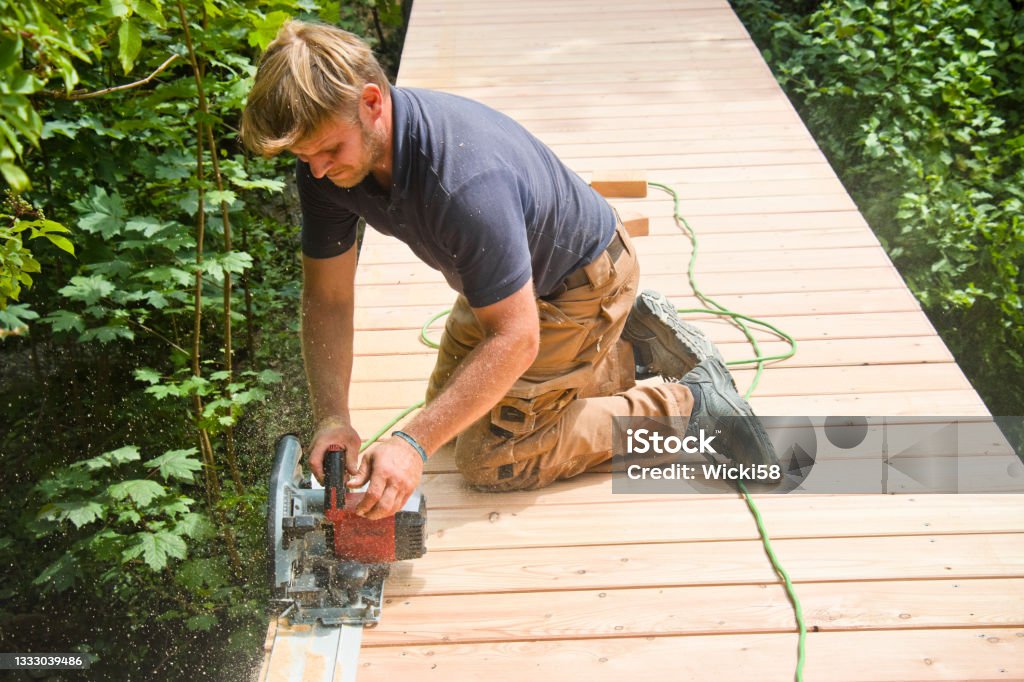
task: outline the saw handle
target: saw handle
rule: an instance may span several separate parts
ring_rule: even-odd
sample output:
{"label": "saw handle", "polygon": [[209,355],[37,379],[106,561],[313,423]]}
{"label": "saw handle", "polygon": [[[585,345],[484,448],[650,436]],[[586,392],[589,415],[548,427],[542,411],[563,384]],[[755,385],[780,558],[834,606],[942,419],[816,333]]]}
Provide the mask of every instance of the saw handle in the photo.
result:
{"label": "saw handle", "polygon": [[347,472],[345,464],[345,450],[336,448],[326,451],[324,461],[324,506],[325,510],[336,509],[343,509],[345,505],[345,495],[347,487]]}

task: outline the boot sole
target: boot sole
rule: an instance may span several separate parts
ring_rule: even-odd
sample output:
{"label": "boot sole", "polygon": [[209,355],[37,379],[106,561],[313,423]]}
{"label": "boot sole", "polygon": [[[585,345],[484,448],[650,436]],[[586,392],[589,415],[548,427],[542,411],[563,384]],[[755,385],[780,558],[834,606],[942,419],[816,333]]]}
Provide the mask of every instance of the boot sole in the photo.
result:
{"label": "boot sole", "polygon": [[[633,313],[627,321],[623,334],[627,340],[648,343],[653,357],[651,371],[668,379],[679,379],[709,357],[724,361],[718,350],[700,329],[680,319],[675,307],[659,292],[645,291],[637,298]],[[662,323],[650,326],[641,320],[652,317]],[[684,354],[678,354],[675,350],[681,350]]]}

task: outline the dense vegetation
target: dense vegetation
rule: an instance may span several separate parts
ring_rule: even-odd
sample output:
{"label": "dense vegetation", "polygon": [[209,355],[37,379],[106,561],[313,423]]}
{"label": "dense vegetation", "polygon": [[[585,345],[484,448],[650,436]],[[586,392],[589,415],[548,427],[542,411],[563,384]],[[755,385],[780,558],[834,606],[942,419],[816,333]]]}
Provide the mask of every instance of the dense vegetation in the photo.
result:
{"label": "dense vegetation", "polygon": [[994,414],[1019,415],[1024,411],[1024,184],[1024,18],[1020,2],[936,0],[848,0],[789,2],[766,0],[732,0],[735,7],[818,142],[954,355]]}
{"label": "dense vegetation", "polygon": [[237,122],[259,53],[287,17],[313,14],[376,41],[386,64],[395,67],[402,30],[401,2],[356,0],[318,8],[312,0],[104,0],[100,3],[53,0],[0,0],[0,170],[8,187],[0,205],[0,360],[3,468],[0,474],[0,651],[91,652],[98,660],[83,679],[242,679],[260,654],[268,604],[263,557],[263,523],[268,459],[277,434],[309,427],[304,396],[278,394],[272,414],[262,401],[269,387],[279,393],[282,373],[296,373],[297,230],[284,187],[290,161],[269,162],[247,156],[237,140]]}

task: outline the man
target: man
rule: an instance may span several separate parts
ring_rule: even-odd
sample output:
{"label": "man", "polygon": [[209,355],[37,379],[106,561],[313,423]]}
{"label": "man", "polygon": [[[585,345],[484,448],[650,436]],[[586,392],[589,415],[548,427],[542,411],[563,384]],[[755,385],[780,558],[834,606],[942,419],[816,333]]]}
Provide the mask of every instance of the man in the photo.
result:
{"label": "man", "polygon": [[[419,482],[426,457],[454,439],[457,467],[472,485],[494,491],[537,487],[577,474],[611,457],[612,416],[667,416],[752,414],[711,345],[696,329],[682,323],[665,298],[649,291],[634,302],[638,277],[635,251],[611,207],[518,123],[480,104],[448,94],[390,86],[368,47],[355,36],[334,27],[294,21],[284,26],[263,57],[243,116],[242,139],[251,149],[268,157],[287,150],[297,156],[297,181],[303,214],[303,352],[317,425],[308,460],[319,479],[325,450],[344,447],[353,487],[370,482],[357,512],[377,519],[398,511]],[[371,446],[358,458],[360,439],[349,419],[348,397],[352,358],[356,226],[359,218],[407,243],[422,260],[442,273],[459,295],[448,319],[423,410],[403,429]],[[740,449],[753,461],[776,461],[769,442],[759,427]],[[635,385],[639,361],[643,376],[659,374],[681,379],[656,385]]]}

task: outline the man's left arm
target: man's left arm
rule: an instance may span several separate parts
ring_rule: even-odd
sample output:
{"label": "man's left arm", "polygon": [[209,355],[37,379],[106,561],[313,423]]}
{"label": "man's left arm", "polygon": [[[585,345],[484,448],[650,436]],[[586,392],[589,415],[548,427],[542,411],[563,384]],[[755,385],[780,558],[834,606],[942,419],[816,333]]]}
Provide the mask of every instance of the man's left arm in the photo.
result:
{"label": "man's left arm", "polygon": [[[483,341],[466,356],[440,393],[403,430],[413,437],[429,455],[490,411],[534,362],[539,348],[539,318],[532,282],[528,282],[516,292],[496,303],[473,310],[485,333]],[[423,461],[411,444],[398,437],[389,437],[367,448],[361,461],[359,471],[348,483],[356,488],[370,479],[368,489],[355,511],[371,519],[383,518],[399,511],[417,486],[422,475]]]}

